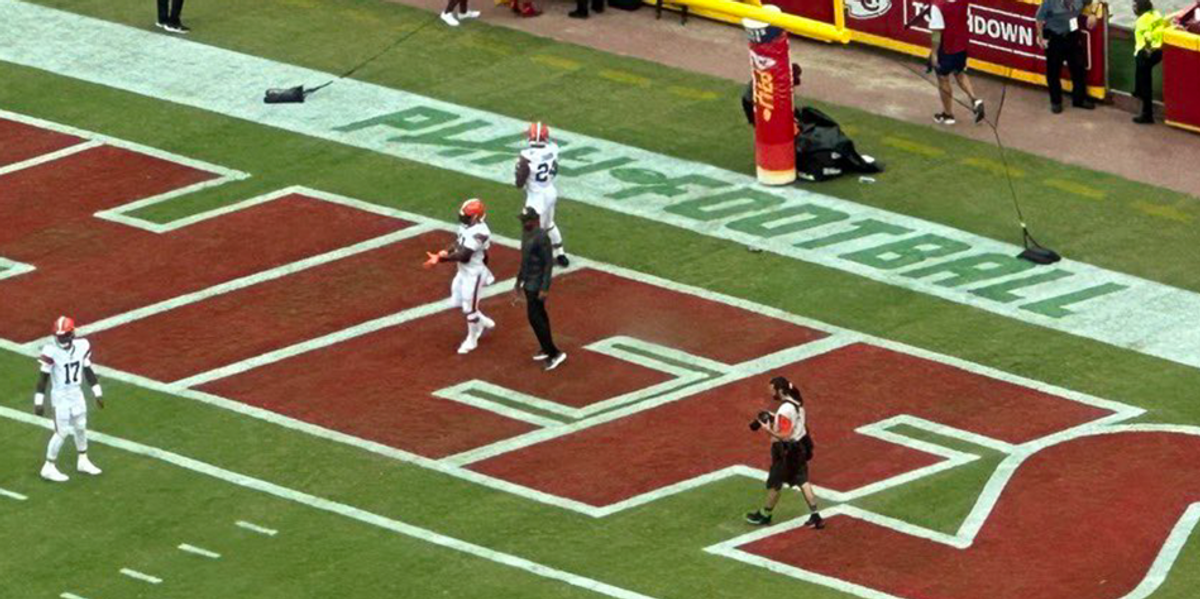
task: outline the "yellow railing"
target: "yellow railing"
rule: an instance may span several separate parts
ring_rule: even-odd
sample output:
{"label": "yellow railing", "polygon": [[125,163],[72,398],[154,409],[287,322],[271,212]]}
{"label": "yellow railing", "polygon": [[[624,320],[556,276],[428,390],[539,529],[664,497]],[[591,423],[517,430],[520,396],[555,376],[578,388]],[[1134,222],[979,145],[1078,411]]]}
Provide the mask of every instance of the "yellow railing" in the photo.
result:
{"label": "yellow railing", "polygon": [[[675,9],[681,6],[689,6],[689,12],[698,16],[740,25],[744,17],[777,26],[797,35],[825,42],[850,43],[851,32],[845,28],[843,0],[833,0],[834,6],[835,23],[831,24],[781,12],[774,12],[764,9],[760,0],[748,0],[744,3],[733,0],[664,0],[664,7]],[[647,4],[656,6],[657,0],[643,0]]]}

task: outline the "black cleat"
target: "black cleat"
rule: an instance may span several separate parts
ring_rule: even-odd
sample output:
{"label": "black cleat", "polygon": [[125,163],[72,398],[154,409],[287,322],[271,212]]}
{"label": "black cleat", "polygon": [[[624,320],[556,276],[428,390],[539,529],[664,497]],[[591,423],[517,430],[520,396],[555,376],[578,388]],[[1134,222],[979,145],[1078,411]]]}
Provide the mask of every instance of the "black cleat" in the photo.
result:
{"label": "black cleat", "polygon": [[556,257],[556,261],[558,265],[564,268],[569,267],[570,261],[568,257],[565,254],[561,254]]}
{"label": "black cleat", "polygon": [[746,522],[750,524],[763,526],[771,524],[772,515],[763,515],[760,510],[755,512],[747,513],[745,517]]}
{"label": "black cleat", "polygon": [[817,513],[813,513],[803,526],[808,527],[812,527],[818,530],[825,528],[824,519]]}

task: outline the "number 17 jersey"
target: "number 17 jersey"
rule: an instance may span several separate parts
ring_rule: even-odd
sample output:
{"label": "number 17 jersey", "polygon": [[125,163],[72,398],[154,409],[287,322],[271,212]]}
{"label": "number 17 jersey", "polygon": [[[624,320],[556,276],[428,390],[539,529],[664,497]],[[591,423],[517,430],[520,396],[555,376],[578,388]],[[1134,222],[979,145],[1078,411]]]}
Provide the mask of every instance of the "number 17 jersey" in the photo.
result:
{"label": "number 17 jersey", "polygon": [[52,383],[51,394],[52,402],[57,410],[63,407],[65,402],[83,401],[82,389],[83,369],[91,367],[91,353],[90,342],[85,339],[75,339],[69,348],[62,348],[53,341],[42,346],[39,356],[41,372],[50,374]]}

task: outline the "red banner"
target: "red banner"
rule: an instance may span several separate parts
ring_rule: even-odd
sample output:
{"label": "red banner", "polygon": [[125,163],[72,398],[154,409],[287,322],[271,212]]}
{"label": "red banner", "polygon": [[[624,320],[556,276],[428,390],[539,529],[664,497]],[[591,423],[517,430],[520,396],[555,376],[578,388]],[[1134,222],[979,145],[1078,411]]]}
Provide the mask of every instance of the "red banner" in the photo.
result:
{"label": "red banner", "polygon": [[795,127],[793,113],[792,88],[788,35],[785,30],[746,18],[743,23],[749,38],[755,112],[755,130],[757,177],[762,184],[781,185],[792,183],[796,178],[795,149]]}
{"label": "red banner", "polygon": [[[989,65],[973,64],[995,74],[1041,84],[1045,83],[1045,60],[1043,50],[1037,46],[1035,20],[1038,4],[1014,0],[970,0],[969,13],[970,42],[969,57]],[[856,33],[855,41],[911,53],[920,48],[929,49],[930,41],[926,11],[929,5],[928,0],[845,0],[846,26]],[[1083,29],[1087,48],[1088,85],[1093,96],[1103,97],[1107,86],[1106,70],[1107,34],[1106,26],[1102,23],[1090,30]],[[832,18],[824,16],[825,7],[831,4],[830,0],[784,0],[779,4],[789,13],[833,23]],[[1062,75],[1065,87],[1069,88],[1069,74],[1064,67]]]}

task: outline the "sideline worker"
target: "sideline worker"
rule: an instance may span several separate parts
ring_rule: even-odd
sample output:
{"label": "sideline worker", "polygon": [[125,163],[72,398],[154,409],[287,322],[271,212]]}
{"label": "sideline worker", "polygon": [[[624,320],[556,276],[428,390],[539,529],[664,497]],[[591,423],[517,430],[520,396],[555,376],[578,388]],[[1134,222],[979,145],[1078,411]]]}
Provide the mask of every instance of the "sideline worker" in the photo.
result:
{"label": "sideline worker", "polygon": [[1142,101],[1141,113],[1133,118],[1133,122],[1140,124],[1153,124],[1153,82],[1152,75],[1154,67],[1162,61],[1162,46],[1164,34],[1171,22],[1154,8],[1151,0],[1133,0],[1134,13],[1138,16],[1135,26],[1135,83],[1134,96]]}
{"label": "sideline worker", "polygon": [[[1051,102],[1051,111],[1056,114],[1062,113],[1062,87],[1060,79],[1063,62],[1067,63],[1072,79],[1072,103],[1074,107],[1090,110],[1095,109],[1095,104],[1087,95],[1084,37],[1079,23],[1084,7],[1090,5],[1093,0],[1044,0],[1035,14],[1038,45],[1045,50],[1047,81]],[[1098,20],[1090,15],[1087,20],[1087,28],[1092,28]]]}
{"label": "sideline worker", "polygon": [[974,123],[981,123],[985,116],[984,102],[975,95],[967,70],[969,37],[968,16],[969,0],[934,0],[930,6],[929,23],[931,34],[931,45],[930,64],[937,76],[939,92],[943,107],[943,111],[933,116],[935,123],[946,125],[954,125],[956,121],[953,115],[953,94],[949,77],[953,74],[959,86],[970,100]]}
{"label": "sideline worker", "polygon": [[553,370],[564,362],[568,354],[558,349],[553,341],[550,321],[545,306],[550,287],[554,262],[552,243],[547,232],[540,228],[540,216],[534,207],[526,207],[520,215],[523,231],[521,247],[521,263],[514,289],[514,302],[519,301],[523,292],[527,307],[528,319],[540,345],[540,351],[532,357],[534,361],[545,361],[545,371]]}
{"label": "sideline worker", "polygon": [[158,14],[156,26],[169,32],[183,34],[189,33],[190,29],[181,23],[181,13],[184,0],[157,0],[157,10]]}
{"label": "sideline worker", "polygon": [[824,522],[818,511],[816,498],[808,479],[807,462],[811,459],[813,445],[807,429],[806,415],[801,395],[798,389],[784,377],[778,376],[770,380],[772,399],[782,403],[774,415],[762,411],[751,425],[752,430],[764,430],[772,437],[771,454],[772,461],[766,484],[768,490],[765,507],[746,515],[747,522],[757,525],[771,524],[773,508],[778,504],[781,488],[785,485],[800,486],[811,513],[805,525],[820,529],[824,528]]}

